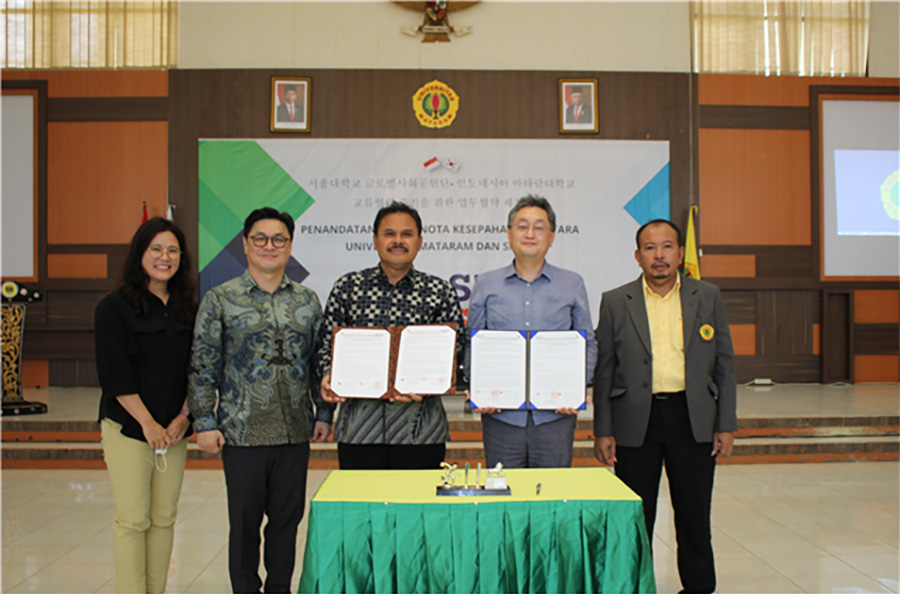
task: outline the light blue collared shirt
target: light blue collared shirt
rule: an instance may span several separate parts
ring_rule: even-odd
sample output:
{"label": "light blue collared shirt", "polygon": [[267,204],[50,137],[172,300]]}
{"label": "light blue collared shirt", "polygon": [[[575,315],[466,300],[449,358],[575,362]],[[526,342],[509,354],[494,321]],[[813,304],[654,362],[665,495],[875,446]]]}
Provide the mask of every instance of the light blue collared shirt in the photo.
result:
{"label": "light blue collared shirt", "polygon": [[[546,262],[537,278],[529,282],[518,276],[513,262],[502,268],[483,273],[477,277],[473,290],[466,326],[468,331],[485,329],[494,330],[538,331],[584,330],[586,341],[586,383],[592,378],[597,358],[597,345],[590,313],[589,302],[585,285],[581,276],[574,272],[556,267]],[[505,411],[492,418],[521,427],[526,426],[528,412],[532,413],[535,425],[565,417],[553,411]]]}

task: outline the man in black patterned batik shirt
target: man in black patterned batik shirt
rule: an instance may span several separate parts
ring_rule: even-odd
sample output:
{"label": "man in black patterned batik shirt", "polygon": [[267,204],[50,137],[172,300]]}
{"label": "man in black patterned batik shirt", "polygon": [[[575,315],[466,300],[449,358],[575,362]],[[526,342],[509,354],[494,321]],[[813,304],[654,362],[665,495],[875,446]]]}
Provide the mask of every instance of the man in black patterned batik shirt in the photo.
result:
{"label": "man in black patterned batik shirt", "polygon": [[346,274],[335,283],[325,309],[318,363],[322,377],[322,396],[327,402],[341,402],[334,430],[341,469],[420,469],[437,468],[444,459],[449,428],[440,396],[398,395],[389,400],[343,399],[330,391],[330,379],[332,335],[334,327],[379,327],[426,324],[457,323],[457,358],[461,357],[465,342],[464,323],[456,292],[449,282],[414,269],[413,262],[422,244],[422,224],[418,212],[405,204],[394,202],[377,213],[373,229],[375,246],[381,263],[374,267]]}

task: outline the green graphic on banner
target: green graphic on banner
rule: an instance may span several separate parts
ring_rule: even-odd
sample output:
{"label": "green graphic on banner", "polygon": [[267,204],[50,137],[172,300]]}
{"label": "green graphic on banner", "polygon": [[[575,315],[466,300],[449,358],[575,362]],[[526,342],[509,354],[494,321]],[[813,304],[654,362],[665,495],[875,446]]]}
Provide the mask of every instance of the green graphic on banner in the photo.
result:
{"label": "green graphic on banner", "polygon": [[287,212],[296,220],[314,203],[313,199],[279,164],[274,161],[256,141],[239,141],[201,140],[198,144],[199,194],[198,198],[199,240],[198,269],[202,271],[242,230],[243,221],[252,210],[266,206]]}

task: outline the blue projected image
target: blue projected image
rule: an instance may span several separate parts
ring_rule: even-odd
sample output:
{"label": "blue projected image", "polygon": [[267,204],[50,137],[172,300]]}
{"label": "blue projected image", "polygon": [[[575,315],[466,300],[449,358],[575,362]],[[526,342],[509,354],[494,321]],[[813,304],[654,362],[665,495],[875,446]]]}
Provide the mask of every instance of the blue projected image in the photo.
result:
{"label": "blue projected image", "polygon": [[837,235],[873,235],[900,236],[900,169],[900,150],[834,150]]}

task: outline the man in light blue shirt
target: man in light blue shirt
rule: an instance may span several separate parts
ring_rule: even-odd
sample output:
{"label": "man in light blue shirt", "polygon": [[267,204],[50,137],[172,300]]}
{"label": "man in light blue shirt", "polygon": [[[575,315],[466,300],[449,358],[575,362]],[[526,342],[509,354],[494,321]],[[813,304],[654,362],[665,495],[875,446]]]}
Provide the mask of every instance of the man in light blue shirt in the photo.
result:
{"label": "man in light blue shirt", "polygon": [[[555,238],[556,215],[546,198],[529,195],[518,201],[508,215],[508,240],[515,257],[512,263],[502,268],[478,275],[474,286],[467,322],[467,331],[484,329],[495,330],[540,331],[580,330],[586,334],[586,381],[592,377],[597,357],[597,345],[593,330],[587,293],[582,277],[574,272],[558,268],[546,262],[545,257]],[[492,467],[501,461],[506,468],[544,467],[571,467],[577,410],[564,408],[556,411],[504,410],[480,408],[487,465]]]}

